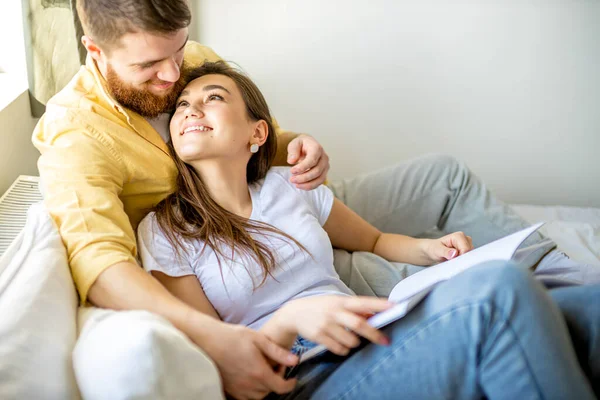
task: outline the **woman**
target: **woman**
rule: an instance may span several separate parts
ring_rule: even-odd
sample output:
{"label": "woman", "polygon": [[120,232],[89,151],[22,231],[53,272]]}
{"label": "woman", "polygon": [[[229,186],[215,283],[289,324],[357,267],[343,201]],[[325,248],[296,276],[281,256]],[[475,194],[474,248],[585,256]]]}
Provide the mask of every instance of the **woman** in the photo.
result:
{"label": "woman", "polygon": [[[437,287],[420,305],[404,318],[379,331],[366,324],[366,317],[391,306],[383,299],[354,296],[334,272],[332,246],[344,249],[370,251],[392,261],[428,265],[463,254],[473,248],[469,237],[459,232],[435,240],[380,233],[335,198],[326,186],[309,192],[301,191],[289,183],[289,170],[270,167],[276,148],[268,107],[261,93],[251,81],[223,63],[207,63],[191,74],[190,82],[181,95],[170,124],[172,150],[179,170],[178,191],[159,204],[138,227],[139,245],[143,266],[176,296],[201,311],[225,322],[245,325],[260,330],[276,342],[299,353],[319,342],[331,351],[292,370],[299,380],[296,390],[283,398],[480,398],[484,396],[491,398],[593,398],[592,390],[579,365],[559,310],[539,285],[520,269],[510,264],[495,262],[474,268]],[[266,393],[256,393],[254,398],[262,398]]]}

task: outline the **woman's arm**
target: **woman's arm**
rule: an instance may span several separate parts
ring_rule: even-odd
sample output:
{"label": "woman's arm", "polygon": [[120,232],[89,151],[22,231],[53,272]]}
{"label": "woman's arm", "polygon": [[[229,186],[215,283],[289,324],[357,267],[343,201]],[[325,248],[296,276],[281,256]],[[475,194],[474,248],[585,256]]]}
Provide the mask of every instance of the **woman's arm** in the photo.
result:
{"label": "woman's arm", "polygon": [[403,235],[382,233],[337,199],[334,199],[332,209],[326,222],[323,227],[328,234],[333,246],[350,251],[363,251],[372,252],[390,261],[407,263],[415,265],[427,265],[455,257],[472,249],[469,237],[460,232],[455,233],[436,240],[426,239],[418,239]]}
{"label": "woman's arm", "polygon": [[288,308],[285,303],[281,308],[277,310],[271,318],[260,328],[260,332],[266,335],[273,342],[286,349],[291,349],[297,336],[297,332],[293,325],[289,322],[290,317]]}
{"label": "woman's arm", "polygon": [[220,321],[220,317],[206,296],[199,282],[197,277],[193,275],[189,275],[181,277],[172,277],[157,271],[152,271],[152,275],[172,294],[179,299],[197,310]]}

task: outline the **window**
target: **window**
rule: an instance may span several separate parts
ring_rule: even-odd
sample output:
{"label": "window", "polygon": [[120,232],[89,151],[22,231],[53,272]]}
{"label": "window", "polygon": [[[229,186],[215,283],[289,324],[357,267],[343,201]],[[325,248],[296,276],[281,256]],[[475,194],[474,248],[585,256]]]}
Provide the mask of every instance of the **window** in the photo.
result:
{"label": "window", "polygon": [[2,2],[0,9],[0,111],[13,101],[13,100],[27,89],[27,75],[22,10],[21,1],[10,0],[12,1]]}

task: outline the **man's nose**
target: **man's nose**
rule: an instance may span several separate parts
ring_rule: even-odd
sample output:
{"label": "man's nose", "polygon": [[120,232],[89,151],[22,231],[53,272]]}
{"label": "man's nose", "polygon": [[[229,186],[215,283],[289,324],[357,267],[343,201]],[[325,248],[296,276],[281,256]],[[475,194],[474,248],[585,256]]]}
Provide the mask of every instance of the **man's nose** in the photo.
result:
{"label": "man's nose", "polygon": [[160,69],[157,74],[157,77],[161,80],[167,82],[175,82],[179,79],[180,75],[180,65],[176,62],[174,58],[170,58],[163,61]]}

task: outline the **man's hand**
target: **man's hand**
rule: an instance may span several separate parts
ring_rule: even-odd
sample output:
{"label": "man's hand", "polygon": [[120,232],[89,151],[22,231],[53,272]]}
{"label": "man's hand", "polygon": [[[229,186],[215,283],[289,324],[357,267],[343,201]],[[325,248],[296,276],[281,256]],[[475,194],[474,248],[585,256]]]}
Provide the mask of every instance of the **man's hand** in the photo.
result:
{"label": "man's hand", "polygon": [[312,137],[308,135],[302,134],[293,139],[288,146],[288,154],[287,163],[295,166],[291,170],[292,176],[291,181],[297,188],[305,190],[312,190],[325,182],[330,167],[329,162],[329,158],[321,145]]}
{"label": "man's hand", "polygon": [[197,335],[191,334],[190,338],[198,344],[210,357],[217,365],[222,377],[225,392],[236,399],[242,400],[253,399],[262,399],[271,392],[282,394],[292,391],[296,383],[295,379],[285,380],[280,372],[274,369],[272,364],[278,364],[284,366],[292,366],[297,364],[299,358],[268,339],[266,335],[243,326],[224,323],[219,323],[210,327],[210,334],[206,335],[207,327],[203,327],[202,332]]}

